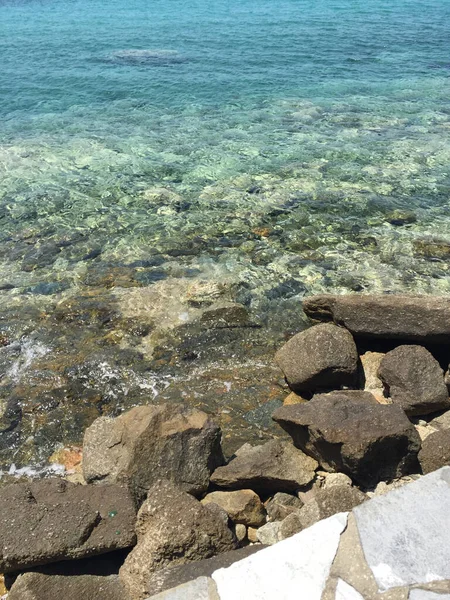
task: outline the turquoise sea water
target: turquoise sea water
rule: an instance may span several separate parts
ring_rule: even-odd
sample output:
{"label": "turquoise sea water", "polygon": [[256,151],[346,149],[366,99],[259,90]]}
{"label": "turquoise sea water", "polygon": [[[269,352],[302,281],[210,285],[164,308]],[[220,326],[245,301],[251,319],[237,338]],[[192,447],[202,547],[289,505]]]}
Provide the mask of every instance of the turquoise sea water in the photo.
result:
{"label": "turquoise sea water", "polygon": [[[177,374],[173,351],[194,338],[203,348],[230,342],[200,339],[195,325],[204,307],[217,298],[242,302],[262,327],[258,344],[266,336],[268,356],[286,330],[296,330],[301,296],[315,292],[384,291],[449,292],[450,228],[450,3],[446,0],[221,0],[216,2],[176,0],[103,0],[0,0],[0,255],[1,316],[0,447],[6,465],[28,445],[23,462],[45,444],[79,440],[81,428],[106,409],[112,413],[144,394],[161,394]],[[214,366],[225,364],[226,355],[214,356]],[[172,343],[171,357],[159,348]],[[143,323],[138,334],[129,323]],[[246,354],[241,345],[236,358]]]}

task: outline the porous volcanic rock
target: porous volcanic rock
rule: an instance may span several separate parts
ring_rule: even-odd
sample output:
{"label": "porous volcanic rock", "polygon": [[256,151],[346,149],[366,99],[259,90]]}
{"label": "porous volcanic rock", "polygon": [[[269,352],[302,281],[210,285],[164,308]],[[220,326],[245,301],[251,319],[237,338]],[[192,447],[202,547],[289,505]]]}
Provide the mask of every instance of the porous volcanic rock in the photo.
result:
{"label": "porous volcanic rock", "polygon": [[344,329],[331,324],[323,324],[308,329],[295,335],[276,353],[275,360],[285,376],[290,388],[296,392],[314,391],[318,389],[330,389],[345,386],[355,387],[357,383],[357,375],[358,355],[355,343],[350,333]]}
{"label": "porous volcanic rock", "polygon": [[182,489],[195,495],[201,495],[208,489],[209,476],[216,467],[224,463],[221,447],[221,430],[206,413],[177,404],[163,404],[154,406],[138,406],[116,418],[99,417],[85,432],[83,448],[83,473],[86,481],[119,482],[127,485],[138,503],[142,502],[147,492],[154,483],[162,478],[173,481]]}
{"label": "porous volcanic rock", "polygon": [[136,528],[138,543],[128,556],[118,574],[132,600],[140,600],[149,595],[149,579],[151,574],[169,565],[173,566],[210,557],[220,553],[235,549],[237,545],[236,539],[221,517],[169,481],[159,481],[149,490],[148,497],[139,510]]}
{"label": "porous volcanic rock", "polygon": [[303,310],[310,318],[321,321],[332,321],[336,324],[346,327],[352,334],[359,337],[374,338],[396,339],[428,343],[436,343],[449,344],[450,336],[450,297],[390,295],[356,295],[322,295],[306,298],[303,303]]}
{"label": "porous volcanic rock", "polygon": [[264,524],[266,520],[266,511],[258,495],[253,490],[243,490],[229,491],[225,492],[221,491],[215,491],[206,495],[202,502],[205,505],[212,503],[216,504],[223,508],[234,523],[242,524],[254,527],[258,527]]}
{"label": "porous volcanic rock", "polygon": [[226,489],[251,489],[258,493],[273,493],[278,491],[291,492],[307,485],[313,480],[318,463],[288,442],[279,440],[273,440],[260,446],[253,446],[247,445],[239,451],[239,454],[226,465],[215,470],[211,477],[211,483]]}
{"label": "porous volcanic rock", "polygon": [[450,465],[450,429],[444,429],[444,430],[433,432],[422,442],[422,447],[419,453],[419,461],[424,474],[430,473],[444,466]]}
{"label": "porous volcanic rock", "polygon": [[49,575],[41,573],[29,572],[19,575],[8,595],[8,600],[86,600],[90,599],[101,600],[129,600],[116,574],[105,577],[90,575],[67,576],[55,575]]}
{"label": "porous volcanic rock", "polygon": [[378,375],[383,382],[393,402],[399,405],[409,416],[423,415],[443,409],[450,408],[449,392],[444,381],[444,373],[437,361],[428,350],[421,346],[415,345],[402,345],[387,353],[381,360]]}
{"label": "porous volcanic rock", "polygon": [[337,393],[315,397],[307,404],[281,407],[274,412],[273,419],[290,434],[296,446],[315,458],[325,470],[343,472],[362,485],[370,486],[384,479],[390,480],[418,469],[417,454],[420,448],[420,439],[414,427],[400,407],[393,405],[380,405],[376,401],[354,400],[342,401]]}
{"label": "porous volcanic rock", "polygon": [[77,485],[58,479],[45,479],[37,482],[10,484],[0,489],[0,503],[2,507],[0,518],[0,572],[6,573],[62,560],[91,556],[133,546],[136,540],[134,529],[136,517],[136,513],[132,499],[127,489],[116,485],[93,486],[89,485]]}

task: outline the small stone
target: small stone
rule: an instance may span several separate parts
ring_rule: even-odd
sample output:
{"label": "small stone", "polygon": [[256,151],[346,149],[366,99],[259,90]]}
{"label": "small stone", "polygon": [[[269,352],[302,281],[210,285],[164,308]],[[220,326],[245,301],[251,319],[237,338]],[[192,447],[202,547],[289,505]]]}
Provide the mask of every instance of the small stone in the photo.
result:
{"label": "small stone", "polygon": [[238,523],[237,525],[236,523],[234,530],[236,538],[239,543],[241,543],[245,541],[247,537],[247,527],[243,524]]}
{"label": "small stone", "polygon": [[442,467],[450,464],[450,429],[433,432],[423,440],[421,449],[418,456],[421,467],[424,474],[430,473]]}
{"label": "small stone", "polygon": [[283,521],[289,514],[303,507],[303,501],[297,497],[289,494],[279,492],[266,503],[266,507],[267,513],[271,521]]}
{"label": "small stone", "polygon": [[256,528],[249,527],[247,530],[247,536],[250,543],[255,543],[259,541],[257,535],[258,529]]}
{"label": "small stone", "polygon": [[414,223],[417,221],[417,215],[413,211],[407,210],[396,209],[386,215],[386,221],[395,226],[401,226]]}
{"label": "small stone", "polygon": [[368,351],[361,355],[360,358],[364,374],[364,390],[374,393],[375,396],[383,395],[383,384],[381,380],[378,376],[378,370],[381,362],[385,354],[380,352],[374,352]]}
{"label": "small stone", "polygon": [[283,404],[285,406],[306,403],[308,400],[299,395],[294,392],[292,392],[284,399]]}
{"label": "small stone", "polygon": [[425,347],[414,345],[404,345],[396,348],[385,355],[380,364],[378,373],[394,403],[399,405],[409,415],[423,415],[443,409],[450,408],[450,402],[448,390],[444,380],[443,371],[437,361]]}
{"label": "small stone", "polygon": [[314,479],[317,462],[295,448],[291,443],[278,440],[273,440],[263,445],[241,449],[234,459],[226,465],[215,470],[211,477],[211,482],[218,486],[229,489],[237,489],[248,488],[260,493],[268,494],[280,491],[291,492],[309,484]]}
{"label": "small stone", "polygon": [[340,486],[352,486],[352,479],[343,473],[327,473],[323,486],[324,489],[329,489],[333,487]]}
{"label": "small stone", "polygon": [[355,387],[357,383],[357,371],[358,355],[355,343],[350,333],[344,329],[331,324],[322,324],[301,332],[292,338],[276,353],[275,360],[283,372],[291,389],[298,393],[320,389],[330,389],[345,386]]}
{"label": "small stone", "polygon": [[279,535],[281,526],[281,522],[277,521],[273,522],[270,522],[261,527],[257,531],[257,538],[260,543],[267,545],[272,545],[280,541]]}
{"label": "small stone", "polygon": [[248,489],[225,492],[218,491],[209,493],[202,501],[202,504],[215,503],[223,508],[234,523],[240,523],[249,526],[258,527],[264,524],[266,520],[266,512],[263,505],[260,500],[259,496],[253,491]]}

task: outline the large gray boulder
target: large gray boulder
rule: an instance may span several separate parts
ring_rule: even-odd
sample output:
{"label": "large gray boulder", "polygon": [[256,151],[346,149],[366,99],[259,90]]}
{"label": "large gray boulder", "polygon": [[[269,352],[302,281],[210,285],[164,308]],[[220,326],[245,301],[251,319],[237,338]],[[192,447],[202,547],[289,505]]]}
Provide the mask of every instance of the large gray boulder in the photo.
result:
{"label": "large gray boulder", "polygon": [[46,479],[36,482],[12,484],[0,489],[0,572],[5,573],[63,560],[74,559],[106,553],[118,549],[133,546],[136,540],[134,528],[136,519],[134,504],[127,489],[116,485],[93,486],[77,485],[58,479]]}
{"label": "large gray boulder", "polygon": [[274,420],[291,435],[295,445],[316,459],[325,470],[343,472],[362,485],[370,486],[381,480],[389,480],[401,476],[417,469],[417,454],[420,448],[420,439],[414,427],[400,407],[393,405],[382,405],[374,401],[341,399],[337,393],[315,397],[307,404],[280,407],[273,415]]}
{"label": "large gray boulder", "polygon": [[275,360],[283,372],[291,389],[297,392],[314,391],[320,389],[331,389],[346,386],[355,387],[357,383],[358,352],[352,336],[347,330],[332,324],[322,324],[299,333],[294,336],[276,353]]}
{"label": "large gray boulder", "polygon": [[359,337],[396,339],[428,343],[438,343],[449,344],[450,338],[450,297],[389,295],[323,295],[306,298],[303,303],[304,312],[313,319],[321,321],[332,321],[336,324],[346,327],[352,334]]}
{"label": "large gray boulder", "polygon": [[201,495],[207,490],[209,483],[209,476],[216,467],[224,463],[221,447],[221,430],[206,413],[177,404],[164,404],[153,406],[138,406],[116,418],[100,417],[85,431],[83,450],[83,474],[87,482],[119,482],[127,485],[138,503],[142,502],[149,488],[157,481],[162,478],[173,481],[182,489],[194,495]]}
{"label": "large gray boulder", "polygon": [[248,445],[233,459],[225,466],[217,468],[211,476],[211,483],[226,489],[250,489],[258,493],[265,494],[274,493],[278,491],[291,492],[308,485],[315,478],[315,470],[319,464],[313,459],[294,447],[291,443],[279,440],[273,440],[260,446],[252,447]]}
{"label": "large gray boulder", "polygon": [[422,443],[422,447],[419,453],[419,461],[424,474],[430,473],[442,467],[450,465],[450,429],[444,429],[442,430],[431,433]]}
{"label": "large gray boulder", "polygon": [[236,539],[221,516],[216,511],[210,510],[192,496],[186,493],[169,481],[159,481],[149,490],[148,497],[139,510],[136,528],[138,543],[128,556],[119,573],[126,590],[132,600],[140,600],[149,595],[149,582],[153,573],[170,565],[171,567],[189,562],[211,557],[217,554],[235,549],[237,545]]}
{"label": "large gray boulder", "polygon": [[105,577],[90,575],[67,576],[57,575],[49,575],[41,573],[27,572],[18,576],[8,595],[8,600],[124,600],[128,600],[126,593],[116,574]]}
{"label": "large gray boulder", "polygon": [[402,345],[387,353],[381,360],[378,373],[393,402],[399,405],[409,416],[423,415],[443,409],[450,408],[449,392],[444,381],[444,373],[436,359],[424,347],[416,345]]}

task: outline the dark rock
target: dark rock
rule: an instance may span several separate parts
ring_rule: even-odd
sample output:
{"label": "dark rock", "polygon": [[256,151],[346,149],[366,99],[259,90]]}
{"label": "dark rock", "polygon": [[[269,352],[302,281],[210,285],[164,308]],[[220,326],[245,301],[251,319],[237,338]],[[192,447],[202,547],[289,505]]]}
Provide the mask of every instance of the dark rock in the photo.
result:
{"label": "dark rock", "polygon": [[369,486],[383,479],[389,480],[403,475],[417,469],[417,456],[420,446],[420,439],[414,427],[400,407],[393,405],[384,405],[363,400],[350,400],[342,401],[336,394],[318,396],[308,403],[281,407],[272,416],[292,437],[295,445],[318,460],[324,470],[344,472],[362,485]]}
{"label": "dark rock", "polygon": [[224,462],[220,443],[221,437],[221,430],[209,417],[206,413],[177,404],[165,404],[157,406],[142,406],[136,407],[116,418],[100,417],[85,432],[83,451],[83,473],[86,481],[122,482],[128,485],[138,503],[142,501],[150,487],[159,479],[165,478],[174,482],[182,489],[195,495],[202,495],[208,488],[210,475],[215,468]]}
{"label": "dark rock", "polygon": [[398,209],[391,212],[386,215],[386,221],[395,226],[401,226],[417,222],[417,215],[413,211],[407,210],[400,210]]}
{"label": "dark rock", "polygon": [[168,481],[160,481],[149,490],[148,497],[139,511],[136,529],[138,537],[138,543],[126,560],[119,573],[125,587],[133,600],[139,600],[147,597],[149,593],[149,585],[153,573],[168,566],[174,566],[197,560],[208,558],[217,554],[235,549],[237,545],[236,539],[221,517],[209,510],[193,497],[184,492]]}
{"label": "dark rock", "polygon": [[227,489],[251,489],[258,493],[268,494],[279,491],[290,492],[294,491],[309,484],[314,479],[317,462],[287,442],[274,440],[260,446],[253,447],[249,445],[240,450],[236,457],[225,466],[217,468],[211,476],[211,483]]}
{"label": "dark rock", "polygon": [[42,268],[53,264],[61,251],[61,249],[57,244],[50,242],[47,243],[37,244],[30,249],[25,255],[21,267],[22,271],[30,272],[36,269]]}
{"label": "dark rock", "polygon": [[239,561],[265,548],[264,545],[258,544],[236,550],[225,552],[213,557],[202,560],[175,566],[169,566],[153,573],[149,579],[148,586],[148,591],[151,596],[200,577],[207,577],[211,576],[213,572],[220,568],[226,568]]}
{"label": "dark rock", "polygon": [[377,404],[377,401],[375,397],[371,392],[359,390],[340,390],[322,394],[314,394],[313,399],[317,401],[324,400],[332,398],[338,402],[347,402],[358,401]]}
{"label": "dark rock", "polygon": [[280,492],[274,495],[266,504],[267,513],[271,521],[282,521],[290,514],[302,508],[304,503],[299,497]]}
{"label": "dark rock", "polygon": [[450,408],[449,392],[444,381],[444,374],[439,364],[427,349],[421,346],[413,345],[404,345],[396,348],[385,355],[381,361],[378,374],[394,403],[399,405],[410,416],[427,414],[443,409]]}
{"label": "dark rock", "polygon": [[344,326],[356,336],[374,338],[396,339],[429,343],[436,343],[449,344],[450,336],[450,297],[383,295],[348,295],[344,296],[332,295],[323,295],[308,298],[303,301],[303,308],[306,314],[313,319],[324,321],[333,321],[337,324]]}
{"label": "dark rock", "polygon": [[427,436],[422,442],[422,447],[419,453],[419,460],[423,473],[426,474],[434,471],[442,467],[450,464],[450,429],[445,429],[443,430],[434,432]]}
{"label": "dark rock", "polygon": [[344,329],[331,324],[324,324],[313,327],[294,336],[276,353],[275,360],[282,370],[291,389],[297,392],[312,391],[318,389],[330,389],[345,386],[357,386],[357,375],[358,355],[355,343],[350,333]]}
{"label": "dark rock", "polygon": [[12,587],[8,595],[9,600],[107,600],[127,600],[128,597],[117,575],[113,575],[105,577],[90,575],[67,576],[55,575],[48,575],[40,573],[29,572],[20,575]]}
{"label": "dark rock", "polygon": [[0,500],[2,507],[0,519],[0,572],[8,572],[57,561],[96,555],[131,546],[135,543],[134,526],[136,515],[132,500],[127,490],[117,485],[91,486],[74,485],[59,479],[48,479],[35,482],[12,484],[0,489]]}
{"label": "dark rock", "polygon": [[210,328],[244,327],[249,325],[249,314],[247,308],[242,304],[231,302],[218,302],[205,309],[201,317],[201,323]]}

